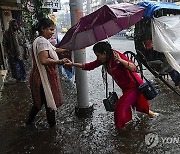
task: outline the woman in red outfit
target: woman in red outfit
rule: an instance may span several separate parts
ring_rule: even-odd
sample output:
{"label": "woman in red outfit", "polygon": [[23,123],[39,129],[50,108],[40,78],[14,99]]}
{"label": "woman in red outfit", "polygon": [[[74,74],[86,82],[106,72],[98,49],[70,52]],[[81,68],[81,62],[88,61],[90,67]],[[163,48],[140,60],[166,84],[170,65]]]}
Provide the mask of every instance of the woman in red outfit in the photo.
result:
{"label": "woman in red outfit", "polygon": [[149,111],[149,106],[148,102],[143,95],[139,92],[137,83],[134,80],[130,72],[132,72],[135,77],[140,84],[144,82],[136,72],[136,66],[123,54],[119,52],[112,49],[110,44],[107,42],[100,42],[96,44],[95,44],[93,48],[94,52],[97,57],[98,58],[94,61],[87,63],[83,64],[79,63],[75,63],[68,61],[70,62],[65,65],[69,65],[81,68],[84,70],[92,70],[100,66],[100,65],[104,65],[107,71],[112,77],[120,88],[122,89],[123,95],[121,96],[116,104],[114,114],[115,124],[118,129],[120,128],[124,128],[125,124],[131,120],[132,118],[131,107],[136,108],[136,110],[147,114],[151,117],[152,117],[158,114],[156,113],[155,113],[150,110]]}

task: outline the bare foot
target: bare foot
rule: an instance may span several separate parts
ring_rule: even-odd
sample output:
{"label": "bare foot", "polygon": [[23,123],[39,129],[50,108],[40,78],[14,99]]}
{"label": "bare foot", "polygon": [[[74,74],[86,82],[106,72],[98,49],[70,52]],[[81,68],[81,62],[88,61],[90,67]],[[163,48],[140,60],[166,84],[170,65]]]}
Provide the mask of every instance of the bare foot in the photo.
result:
{"label": "bare foot", "polygon": [[157,117],[159,114],[159,113],[154,112],[150,110],[149,111],[148,117],[149,116],[151,118]]}

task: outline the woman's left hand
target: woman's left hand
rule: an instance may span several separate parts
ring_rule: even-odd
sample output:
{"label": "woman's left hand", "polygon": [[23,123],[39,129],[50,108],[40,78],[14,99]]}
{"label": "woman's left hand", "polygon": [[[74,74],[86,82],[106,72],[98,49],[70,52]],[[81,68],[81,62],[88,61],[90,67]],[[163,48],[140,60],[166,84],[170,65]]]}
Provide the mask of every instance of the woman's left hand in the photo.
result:
{"label": "woman's left hand", "polygon": [[69,52],[69,50],[65,49],[61,49],[61,51],[62,53],[67,52]]}
{"label": "woman's left hand", "polygon": [[120,63],[122,61],[122,57],[121,59],[120,55],[113,51],[114,56],[116,60],[118,60]]}
{"label": "woman's left hand", "polygon": [[57,53],[61,53],[62,54],[66,52],[69,52],[69,50],[60,48],[56,48],[56,50],[55,50]]}
{"label": "woman's left hand", "polygon": [[134,63],[127,61],[121,58],[119,54],[115,52],[113,52],[114,54],[115,59],[117,60],[122,64],[130,71],[136,71],[137,69],[135,65],[134,64]]}

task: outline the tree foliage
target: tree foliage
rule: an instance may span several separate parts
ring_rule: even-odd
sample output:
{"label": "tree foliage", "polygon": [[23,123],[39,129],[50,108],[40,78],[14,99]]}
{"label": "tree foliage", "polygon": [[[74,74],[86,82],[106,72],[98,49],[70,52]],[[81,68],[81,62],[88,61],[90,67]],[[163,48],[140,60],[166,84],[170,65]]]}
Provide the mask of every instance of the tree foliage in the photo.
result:
{"label": "tree foliage", "polygon": [[28,11],[27,6],[26,8],[27,2],[29,0],[21,0],[22,6],[22,17],[24,24],[24,26],[27,38],[29,38],[29,39],[31,42],[33,38],[32,33],[32,27],[37,21],[43,17],[47,17],[48,13],[49,13],[49,9],[46,9],[42,8],[42,3],[43,5],[42,1],[44,0],[32,0],[32,4],[34,4],[34,11],[32,12]]}

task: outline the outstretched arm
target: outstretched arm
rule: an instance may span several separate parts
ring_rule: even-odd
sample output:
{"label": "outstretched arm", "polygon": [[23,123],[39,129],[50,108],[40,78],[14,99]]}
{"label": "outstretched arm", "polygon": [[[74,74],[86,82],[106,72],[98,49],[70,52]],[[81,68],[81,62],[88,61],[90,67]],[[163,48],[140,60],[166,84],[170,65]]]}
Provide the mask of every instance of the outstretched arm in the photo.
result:
{"label": "outstretched arm", "polygon": [[81,63],[74,63],[69,60],[67,61],[69,62],[65,63],[65,65],[78,67],[79,68],[83,68],[83,64]]}
{"label": "outstretched arm", "polygon": [[58,53],[62,53],[67,52],[69,51],[67,49],[57,48],[54,50]]}
{"label": "outstretched arm", "polygon": [[40,61],[42,65],[57,65],[55,64],[62,65],[64,64],[69,61],[68,60],[67,58],[64,58],[60,60],[58,59],[59,60],[55,60],[49,57],[48,51],[41,51],[38,55]]}
{"label": "outstretched arm", "polygon": [[97,60],[87,63],[74,63],[69,60],[69,62],[64,65],[74,66],[80,68],[82,68],[84,70],[89,70],[89,71],[94,69],[100,66],[102,64]]}

